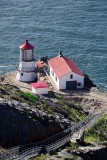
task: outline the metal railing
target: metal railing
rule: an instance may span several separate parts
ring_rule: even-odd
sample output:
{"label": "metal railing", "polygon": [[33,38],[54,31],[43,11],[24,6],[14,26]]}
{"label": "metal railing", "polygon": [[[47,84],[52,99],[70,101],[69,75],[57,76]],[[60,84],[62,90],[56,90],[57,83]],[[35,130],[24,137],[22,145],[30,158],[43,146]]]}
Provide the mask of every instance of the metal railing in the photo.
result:
{"label": "metal railing", "polygon": [[44,72],[50,81],[53,85],[55,90],[57,90],[58,93],[59,91],[54,81],[50,76],[49,73],[49,69],[44,68]]}
{"label": "metal railing", "polygon": [[28,72],[35,72],[36,71],[36,67],[29,67],[25,68],[23,67],[19,67],[19,65],[16,66],[17,71]]}
{"label": "metal railing", "polygon": [[91,120],[86,123],[85,124],[80,130],[78,136],[77,140],[78,139],[82,139],[81,138],[85,130],[86,129],[90,127],[90,126],[94,124],[94,123],[101,115],[105,113],[105,111],[103,111],[95,115],[91,118]]}
{"label": "metal railing", "polygon": [[66,135],[64,138],[60,139],[59,140],[54,142],[55,143],[49,144],[47,147],[46,145],[38,147],[37,146],[26,150],[24,152],[14,159],[15,160],[21,160],[19,159],[24,160],[30,158],[30,157],[38,155],[40,152],[41,154],[41,152],[44,148],[46,152],[49,153],[57,149],[62,146],[68,142],[69,142],[70,138],[70,135]]}
{"label": "metal railing", "polygon": [[43,152],[44,152],[43,149],[45,149],[45,151],[45,152],[50,153],[48,152],[54,151],[68,142],[69,142],[72,136],[75,131],[79,131],[80,129],[80,128],[84,127],[86,130],[86,126],[88,123],[89,125],[91,121],[94,121],[104,113],[104,111],[102,111],[102,112],[98,114],[90,113],[85,119],[80,122],[79,122],[71,127],[70,127],[63,131],[39,143],[36,143],[25,145],[14,147],[5,151],[1,152],[0,155],[0,160],[26,160],[31,157],[35,156]]}
{"label": "metal railing", "polygon": [[32,56],[28,59],[28,57],[19,57],[19,61],[24,62],[29,62],[36,61],[36,58]]}
{"label": "metal railing", "polygon": [[45,148],[46,152],[48,152],[48,153],[55,150],[63,145],[68,142],[69,142],[71,136],[71,132],[69,129],[65,130],[52,137],[37,144],[38,143],[30,144],[30,146],[33,146],[29,148],[29,144],[27,149],[27,145],[17,146],[19,147],[14,147],[10,149],[6,150],[8,151],[3,151],[0,155],[0,160],[18,160],[23,159],[21,160],[28,159],[30,157],[34,156],[32,155],[38,155],[41,151],[42,153],[42,149]]}

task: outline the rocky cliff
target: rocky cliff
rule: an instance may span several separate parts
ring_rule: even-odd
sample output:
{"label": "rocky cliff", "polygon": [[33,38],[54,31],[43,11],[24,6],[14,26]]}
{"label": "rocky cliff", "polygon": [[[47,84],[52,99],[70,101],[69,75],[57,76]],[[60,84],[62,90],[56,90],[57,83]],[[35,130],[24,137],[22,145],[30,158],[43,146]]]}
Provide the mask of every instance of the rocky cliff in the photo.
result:
{"label": "rocky cliff", "polygon": [[28,143],[37,142],[49,137],[49,136],[53,135],[58,132],[61,131],[61,127],[59,123],[57,123],[54,117],[36,109],[34,110],[36,111],[32,111],[28,105],[15,101],[11,101],[5,102],[4,100],[0,100],[0,146],[9,147]]}
{"label": "rocky cliff", "polygon": [[0,85],[0,146],[6,147],[10,147],[18,145],[41,141],[61,131],[71,125],[70,121],[67,119],[70,119],[73,123],[79,121],[87,115],[87,113],[83,111],[83,109],[77,104],[71,104],[73,103],[67,100],[62,101],[62,99],[59,95],[55,98],[57,98],[57,102],[53,102],[48,98],[44,99],[41,97],[37,96],[24,92],[20,91],[17,87],[9,84],[3,84],[5,85]]}

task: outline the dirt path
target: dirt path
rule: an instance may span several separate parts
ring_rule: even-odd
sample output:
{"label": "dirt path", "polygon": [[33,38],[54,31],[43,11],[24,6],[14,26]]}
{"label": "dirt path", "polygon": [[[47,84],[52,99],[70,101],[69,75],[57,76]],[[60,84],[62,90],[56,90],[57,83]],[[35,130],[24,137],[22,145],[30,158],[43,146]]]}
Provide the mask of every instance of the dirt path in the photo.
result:
{"label": "dirt path", "polygon": [[[21,82],[17,80],[16,79],[16,71],[12,71],[14,72],[9,72],[1,76],[0,81],[1,79],[0,83],[2,84],[6,84],[6,83],[17,86],[20,90],[27,92],[31,92],[30,93],[32,92],[32,88],[30,84],[30,83]],[[43,81],[47,83],[48,83],[49,87],[49,91],[55,91],[56,92],[53,86],[49,80],[46,75],[42,74],[40,74],[40,78],[39,76],[38,81]]]}

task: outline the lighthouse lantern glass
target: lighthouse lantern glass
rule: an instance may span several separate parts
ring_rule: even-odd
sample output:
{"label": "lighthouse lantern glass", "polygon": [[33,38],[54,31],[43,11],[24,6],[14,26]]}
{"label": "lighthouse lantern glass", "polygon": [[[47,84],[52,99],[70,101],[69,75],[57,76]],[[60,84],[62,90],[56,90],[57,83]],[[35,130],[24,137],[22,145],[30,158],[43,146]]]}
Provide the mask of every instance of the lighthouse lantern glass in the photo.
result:
{"label": "lighthouse lantern glass", "polygon": [[23,61],[33,61],[34,59],[33,50],[22,50],[21,48],[20,53],[20,60]]}

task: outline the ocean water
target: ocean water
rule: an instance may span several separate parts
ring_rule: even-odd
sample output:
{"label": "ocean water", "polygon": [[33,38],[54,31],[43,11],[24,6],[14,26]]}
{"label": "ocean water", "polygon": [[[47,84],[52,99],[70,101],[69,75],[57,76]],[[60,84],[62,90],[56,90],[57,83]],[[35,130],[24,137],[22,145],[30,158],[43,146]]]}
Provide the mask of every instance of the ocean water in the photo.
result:
{"label": "ocean water", "polygon": [[34,53],[37,60],[42,56],[49,55],[47,56],[52,57],[58,54],[59,50],[62,50],[64,55],[74,60],[83,72],[87,73],[94,83],[102,89],[107,91],[107,0],[54,0],[4,0],[0,0],[0,74],[2,74],[12,70],[16,70],[16,66],[19,60],[19,45],[23,44],[26,38],[28,38],[30,43],[34,45],[35,49]]}

